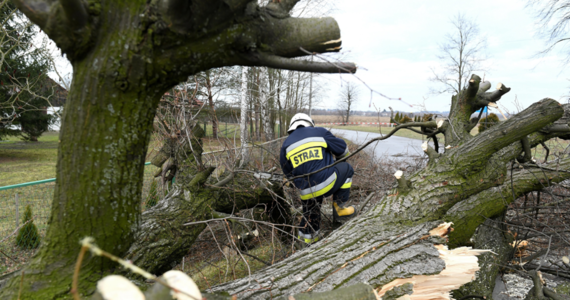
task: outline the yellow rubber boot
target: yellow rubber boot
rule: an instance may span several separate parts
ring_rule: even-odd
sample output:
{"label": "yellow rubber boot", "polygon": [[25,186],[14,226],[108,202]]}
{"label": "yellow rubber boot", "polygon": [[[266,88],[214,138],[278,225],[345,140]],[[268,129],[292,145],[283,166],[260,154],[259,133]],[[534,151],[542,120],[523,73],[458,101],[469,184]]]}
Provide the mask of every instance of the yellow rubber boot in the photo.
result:
{"label": "yellow rubber boot", "polygon": [[355,214],[355,210],[354,206],[350,206],[342,207],[338,206],[336,202],[333,202],[333,220],[336,221],[342,221],[350,218],[354,216]]}

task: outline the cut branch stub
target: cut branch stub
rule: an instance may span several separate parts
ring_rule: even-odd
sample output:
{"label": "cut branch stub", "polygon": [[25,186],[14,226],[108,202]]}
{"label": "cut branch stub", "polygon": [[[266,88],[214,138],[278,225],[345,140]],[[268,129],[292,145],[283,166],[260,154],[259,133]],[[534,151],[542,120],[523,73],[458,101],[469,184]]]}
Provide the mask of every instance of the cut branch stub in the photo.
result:
{"label": "cut branch stub", "polygon": [[429,147],[428,141],[425,141],[421,146],[423,151],[428,155],[430,163],[431,162],[432,162],[437,158],[439,157],[439,153],[433,148],[430,145]]}
{"label": "cut branch stub", "polygon": [[481,78],[477,75],[473,74],[470,79],[469,82],[467,90],[467,95],[468,97],[472,97],[476,96],[478,91],[479,91],[479,87],[481,80]]}
{"label": "cut branch stub", "polygon": [[403,171],[399,170],[393,175],[396,177],[398,184],[398,191],[402,193],[404,193],[407,191],[411,188],[410,184],[403,175]]}
{"label": "cut branch stub", "polygon": [[[200,291],[198,287],[195,283],[189,276],[182,272],[177,270],[172,270],[163,274],[160,279],[174,289],[173,290],[161,284],[157,283],[152,286],[146,294],[146,299],[151,300],[173,299],[186,300],[199,300],[203,299]],[[118,300],[124,300],[122,299],[117,299]]]}
{"label": "cut branch stub", "polygon": [[512,88],[507,87],[501,83],[499,83],[496,90],[492,92],[483,93],[479,93],[477,98],[477,102],[474,110],[478,110],[481,105],[481,107],[488,106],[497,107],[495,103],[497,101],[505,94],[509,92]]}
{"label": "cut branch stub", "polygon": [[118,275],[110,275],[102,279],[97,282],[97,288],[94,294],[91,299],[94,300],[124,300],[128,299],[137,300],[144,300],[145,298],[144,294],[138,289],[139,288],[126,278],[122,276]]}

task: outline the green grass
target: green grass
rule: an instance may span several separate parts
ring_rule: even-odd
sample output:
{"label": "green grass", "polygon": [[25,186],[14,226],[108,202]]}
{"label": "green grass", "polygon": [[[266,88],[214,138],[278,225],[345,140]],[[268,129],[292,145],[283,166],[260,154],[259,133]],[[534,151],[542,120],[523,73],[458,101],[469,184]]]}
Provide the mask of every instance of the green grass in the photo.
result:
{"label": "green grass", "polygon": [[26,142],[22,141],[17,137],[11,137],[6,141],[0,142],[0,186],[3,186],[32,181],[42,180],[55,177],[55,168],[57,160],[58,132],[47,132],[40,137],[38,142]]}

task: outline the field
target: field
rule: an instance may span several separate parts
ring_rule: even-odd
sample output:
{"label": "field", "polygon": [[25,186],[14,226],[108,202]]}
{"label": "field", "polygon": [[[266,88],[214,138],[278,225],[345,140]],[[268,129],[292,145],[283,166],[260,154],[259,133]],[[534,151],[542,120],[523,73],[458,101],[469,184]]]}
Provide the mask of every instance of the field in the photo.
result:
{"label": "field", "polygon": [[[349,118],[349,122],[376,122],[389,123],[390,119],[389,117],[367,116],[360,116],[356,115]],[[317,123],[322,123],[341,122],[341,120],[340,116],[334,115],[313,115],[312,117],[316,124]]]}
{"label": "field", "polygon": [[[4,240],[0,243],[0,275],[17,269],[28,260],[35,250],[22,250],[15,246],[16,242],[15,234],[11,235],[17,227],[23,223],[23,214],[25,207],[29,204],[33,214],[33,222],[37,227],[41,238],[45,236],[55,184],[53,181],[41,184],[15,188],[0,191],[0,240]],[[16,137],[12,137],[6,141],[0,142],[0,187],[28,182],[54,178],[57,159],[58,133],[54,132],[48,132],[41,136],[38,142],[25,142]],[[143,193],[143,202],[150,186],[154,166],[146,166],[145,171]],[[5,240],[6,236],[11,236]]]}

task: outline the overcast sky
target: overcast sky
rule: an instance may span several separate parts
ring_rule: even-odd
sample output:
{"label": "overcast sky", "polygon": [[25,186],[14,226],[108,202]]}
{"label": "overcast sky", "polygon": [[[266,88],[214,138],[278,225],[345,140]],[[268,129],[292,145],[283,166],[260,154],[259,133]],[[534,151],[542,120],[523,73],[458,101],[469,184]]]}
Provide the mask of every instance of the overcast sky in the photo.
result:
{"label": "overcast sky", "polygon": [[[570,67],[562,64],[564,56],[562,52],[555,52],[540,58],[535,55],[546,47],[546,43],[535,34],[537,28],[533,10],[525,7],[526,0],[474,1],[436,0],[377,1],[364,0],[331,1],[335,7],[331,16],[337,20],[341,29],[343,52],[346,60],[354,62],[361,67],[356,75],[375,90],[390,97],[400,98],[404,101],[391,101],[374,94],[372,103],[382,110],[392,106],[395,110],[419,112],[424,102],[428,110],[445,111],[449,109],[451,94],[432,95],[429,88],[438,88],[437,84],[428,80],[432,75],[430,67],[437,68],[440,64],[436,57],[438,53],[438,45],[445,41],[445,34],[453,30],[450,20],[455,14],[462,13],[479,24],[480,33],[488,39],[487,53],[490,70],[484,74],[477,74],[492,82],[493,89],[499,81],[513,89],[499,101],[503,108],[512,112],[517,110],[514,101],[516,97],[523,108],[547,96],[565,103],[570,92]],[[339,75],[319,75],[321,81],[326,83],[326,92],[321,97],[320,108],[336,108],[341,79]],[[358,83],[360,87],[360,100],[355,110],[376,110],[370,106],[370,92],[362,83]],[[60,58],[60,70],[69,74],[71,69],[64,58]],[[343,80],[356,80],[349,75],[343,75]]]}
{"label": "overcast sky", "polygon": [[[494,89],[499,81],[513,89],[499,101],[508,111],[516,110],[514,102],[516,96],[522,107],[527,107],[534,102],[547,97],[566,102],[570,83],[570,68],[562,66],[563,56],[559,51],[538,59],[535,55],[545,48],[545,42],[536,36],[536,24],[533,11],[525,7],[526,1],[520,0],[481,1],[425,0],[388,1],[342,0],[335,2],[336,8],[332,15],[340,25],[344,51],[347,58],[368,70],[358,70],[357,75],[374,89],[390,97],[401,98],[409,104],[420,104],[424,102],[429,110],[445,111],[449,109],[451,94],[435,96],[430,94],[430,89],[439,87],[429,80],[431,73],[430,67],[437,67],[438,44],[444,42],[445,34],[453,30],[450,18],[460,12],[478,22],[481,34],[486,36],[488,41],[487,53],[490,58],[487,63],[491,68],[487,73],[479,75],[492,83]],[[326,75],[329,88],[328,94],[319,106],[323,108],[330,108],[330,103],[338,101],[339,75]],[[400,101],[389,101],[374,94],[373,103],[382,109],[392,106],[395,110],[420,111],[419,106],[411,107]],[[361,96],[356,110],[370,110],[370,92],[361,84]]]}

